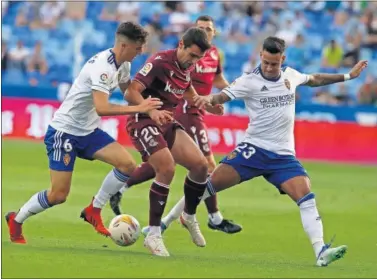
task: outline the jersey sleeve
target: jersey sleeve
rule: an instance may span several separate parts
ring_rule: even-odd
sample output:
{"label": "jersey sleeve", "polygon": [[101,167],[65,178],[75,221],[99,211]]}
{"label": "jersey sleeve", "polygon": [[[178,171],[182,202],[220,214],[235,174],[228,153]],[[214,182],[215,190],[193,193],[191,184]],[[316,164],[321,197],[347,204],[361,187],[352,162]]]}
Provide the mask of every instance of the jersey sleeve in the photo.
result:
{"label": "jersey sleeve", "polygon": [[249,75],[245,74],[244,74],[231,83],[229,86],[222,90],[225,94],[233,100],[236,99],[243,99],[250,95],[252,90],[250,86],[248,86],[247,80]]}
{"label": "jersey sleeve", "polygon": [[300,85],[305,84],[309,81],[310,77],[309,75],[302,73],[294,69],[290,68],[289,69],[290,73],[291,71],[292,77],[297,85]]}
{"label": "jersey sleeve", "polygon": [[126,62],[122,65],[122,70],[120,72],[119,84],[123,84],[127,83],[130,80],[131,64],[132,63]]}
{"label": "jersey sleeve", "polygon": [[110,94],[110,70],[106,69],[102,67],[92,65],[90,69],[90,77],[92,85],[90,89],[100,91],[105,93]]}
{"label": "jersey sleeve", "polygon": [[165,71],[161,68],[162,63],[158,60],[149,60],[137,74],[135,75],[134,80],[138,81],[139,82],[145,86],[145,88],[148,88],[159,75]]}

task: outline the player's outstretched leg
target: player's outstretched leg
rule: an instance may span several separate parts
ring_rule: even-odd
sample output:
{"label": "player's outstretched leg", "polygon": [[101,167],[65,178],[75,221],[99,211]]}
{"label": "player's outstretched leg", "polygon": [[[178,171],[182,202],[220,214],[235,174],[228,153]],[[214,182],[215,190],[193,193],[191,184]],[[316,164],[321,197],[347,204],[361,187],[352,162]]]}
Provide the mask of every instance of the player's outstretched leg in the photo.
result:
{"label": "player's outstretched leg", "polygon": [[291,197],[296,202],[300,209],[301,220],[305,231],[307,234],[312,244],[316,258],[316,266],[326,266],[337,260],[342,258],[345,254],[347,250],[347,246],[343,245],[335,248],[330,248],[332,241],[328,244],[325,244],[323,238],[323,224],[317,208],[314,193],[310,192],[310,181],[308,177],[302,175],[293,177],[281,184],[281,189]]}
{"label": "player's outstretched leg", "polygon": [[189,172],[184,183],[185,207],[183,212],[180,217],[180,222],[190,233],[192,239],[195,244],[200,247],[205,247],[206,242],[200,230],[199,225],[196,219],[196,210],[199,203],[207,186],[207,181],[208,169],[206,160],[202,153],[195,143],[185,131],[178,129],[176,132],[176,138],[172,150],[172,154],[176,163],[181,165],[190,171]]}
{"label": "player's outstretched leg", "polygon": [[5,217],[9,228],[10,240],[15,243],[25,244],[26,242],[22,232],[22,226],[25,220],[32,216],[42,212],[50,208],[54,205],[64,203],[68,195],[70,188],[71,182],[72,172],[68,171],[60,171],[50,170],[51,178],[51,188],[48,190],[44,190],[39,192],[35,194],[20,208],[18,212],[8,212]]}
{"label": "player's outstretched leg", "polygon": [[136,167],[136,168],[132,173],[128,179],[126,184],[114,195],[110,198],[110,204],[111,208],[115,215],[119,215],[121,214],[120,205],[123,193],[128,189],[133,186],[149,180],[155,177],[155,172],[153,168],[149,163],[145,162]]}
{"label": "player's outstretched leg", "polygon": [[169,192],[170,185],[175,173],[175,167],[174,160],[169,150],[165,147],[157,151],[149,156],[148,161],[155,171],[156,172],[156,176],[151,186],[149,194],[150,207],[149,208],[149,225],[150,229],[144,241],[144,246],[154,255],[166,257],[170,255],[165,246],[162,238],[160,225],[162,216],[165,208]]}
{"label": "player's outstretched leg", "polygon": [[87,207],[82,210],[80,217],[85,221],[91,224],[97,232],[105,236],[110,236],[110,233],[104,225],[101,216],[101,210],[109,200],[111,196],[115,194],[124,186],[128,179],[129,175],[136,168],[136,163],[126,149],[117,142],[112,143],[107,145],[93,154],[93,158],[100,160],[114,166],[114,169],[109,172],[105,178],[98,192]]}

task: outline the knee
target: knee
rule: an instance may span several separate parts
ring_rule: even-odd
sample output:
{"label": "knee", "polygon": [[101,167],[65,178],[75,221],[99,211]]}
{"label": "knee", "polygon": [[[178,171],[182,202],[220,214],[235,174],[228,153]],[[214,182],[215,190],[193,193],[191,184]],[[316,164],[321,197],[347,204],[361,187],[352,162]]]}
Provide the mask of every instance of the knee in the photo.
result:
{"label": "knee", "polygon": [[214,169],[215,171],[216,165],[216,164],[214,160],[212,159],[207,159],[208,174],[209,173],[213,173]]}
{"label": "knee", "polygon": [[51,205],[55,205],[64,203],[67,199],[69,192],[70,191],[64,190],[54,190],[53,188],[49,191],[48,196],[48,200]]}
{"label": "knee", "polygon": [[155,172],[156,170],[156,175],[162,176],[166,179],[168,180],[172,180],[174,176],[175,172],[175,165],[174,161],[170,161],[156,167]]}
{"label": "knee", "polygon": [[198,175],[202,176],[206,176],[208,173],[209,166],[207,161],[205,157],[204,156],[200,158],[199,159],[199,160],[195,162],[190,170],[190,172],[193,172]]}
{"label": "knee", "polygon": [[129,175],[135,170],[137,166],[135,161],[133,160],[128,160],[124,161],[121,161],[115,165],[115,168],[119,170],[121,172],[125,174]]}

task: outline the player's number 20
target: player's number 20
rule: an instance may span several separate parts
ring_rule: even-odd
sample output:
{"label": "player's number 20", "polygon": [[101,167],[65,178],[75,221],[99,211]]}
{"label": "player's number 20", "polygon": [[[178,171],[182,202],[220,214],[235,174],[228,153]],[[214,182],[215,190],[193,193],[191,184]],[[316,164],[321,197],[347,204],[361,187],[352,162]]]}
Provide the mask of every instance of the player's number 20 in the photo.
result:
{"label": "player's number 20", "polygon": [[256,151],[254,147],[247,145],[249,144],[243,143],[239,145],[235,148],[236,151],[242,155],[245,159],[249,159]]}

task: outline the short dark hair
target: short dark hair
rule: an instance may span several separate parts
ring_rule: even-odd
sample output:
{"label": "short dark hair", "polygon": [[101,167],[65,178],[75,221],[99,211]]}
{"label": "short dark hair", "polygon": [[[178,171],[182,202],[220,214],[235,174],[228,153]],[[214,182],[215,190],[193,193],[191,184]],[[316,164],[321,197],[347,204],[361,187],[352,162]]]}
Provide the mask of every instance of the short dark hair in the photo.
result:
{"label": "short dark hair", "polygon": [[144,44],[148,35],[148,33],[141,25],[131,22],[122,22],[118,27],[116,31],[116,35],[126,36],[129,40],[136,42],[140,42]]}
{"label": "short dark hair", "polygon": [[286,47],[285,42],[283,39],[276,37],[270,36],[265,39],[263,43],[263,50],[264,50],[272,54],[283,53],[284,53]]}
{"label": "short dark hair", "polygon": [[196,23],[199,21],[206,21],[206,22],[210,21],[210,22],[214,23],[214,21],[212,17],[208,15],[202,15],[198,17],[195,22]]}
{"label": "short dark hair", "polygon": [[197,45],[201,50],[203,52],[204,52],[210,48],[211,48],[211,44],[209,43],[207,35],[205,31],[200,28],[195,27],[191,27],[183,34],[182,39],[185,48],[189,47],[193,45]]}

